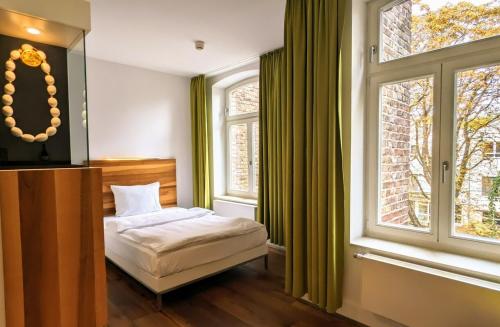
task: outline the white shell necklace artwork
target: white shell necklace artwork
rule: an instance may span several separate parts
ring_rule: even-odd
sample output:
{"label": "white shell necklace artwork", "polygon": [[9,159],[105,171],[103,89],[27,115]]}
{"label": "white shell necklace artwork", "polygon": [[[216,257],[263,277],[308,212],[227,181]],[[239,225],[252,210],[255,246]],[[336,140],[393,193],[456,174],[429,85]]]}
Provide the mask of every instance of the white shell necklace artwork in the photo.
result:
{"label": "white shell necklace artwork", "polygon": [[[10,129],[11,134],[22,139],[24,141],[29,143],[36,142],[45,142],[50,137],[56,134],[57,128],[61,125],[60,114],[60,110],[57,108],[58,102],[54,96],[57,91],[54,78],[51,74],[51,68],[46,59],[46,55],[43,51],[39,50],[28,44],[23,44],[20,49],[15,49],[10,52],[10,57],[5,64],[5,78],[7,82],[4,87],[4,93],[2,96],[3,107],[2,112],[5,117],[4,121],[6,126]],[[14,99],[15,87],[13,83],[16,78],[15,72],[16,66],[16,61],[20,59],[26,66],[35,67],[40,66],[41,70],[45,73],[45,80],[47,84],[48,104],[50,108],[51,124],[46,130],[40,133],[35,136],[31,134],[25,133],[17,126],[17,122],[14,118],[14,111],[13,107]]]}

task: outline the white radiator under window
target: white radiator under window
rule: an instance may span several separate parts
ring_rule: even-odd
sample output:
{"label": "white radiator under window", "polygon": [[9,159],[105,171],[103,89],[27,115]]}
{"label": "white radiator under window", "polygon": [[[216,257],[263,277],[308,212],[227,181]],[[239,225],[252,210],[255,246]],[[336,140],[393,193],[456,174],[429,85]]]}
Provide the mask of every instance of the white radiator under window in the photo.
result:
{"label": "white radiator under window", "polygon": [[255,205],[235,202],[222,200],[213,200],[213,208],[217,215],[229,217],[239,217],[252,219],[256,220],[256,212],[257,206]]}
{"label": "white radiator under window", "polygon": [[493,283],[486,282],[483,287],[473,285],[473,278],[468,277],[444,271],[372,254],[362,254],[356,257],[361,258],[362,278],[362,288],[361,295],[363,307],[374,313],[404,324],[410,326],[435,327],[452,326],[500,326],[500,293]]}

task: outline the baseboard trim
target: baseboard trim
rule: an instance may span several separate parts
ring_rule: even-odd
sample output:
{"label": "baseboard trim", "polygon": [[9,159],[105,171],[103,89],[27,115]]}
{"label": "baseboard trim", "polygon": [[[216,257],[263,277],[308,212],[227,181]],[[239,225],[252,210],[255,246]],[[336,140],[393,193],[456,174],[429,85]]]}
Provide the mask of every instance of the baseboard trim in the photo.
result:
{"label": "baseboard trim", "polygon": [[272,243],[271,243],[268,239],[267,244],[269,251],[270,251],[277,254],[282,255],[284,256],[286,253],[286,248],[283,246],[282,246]]}

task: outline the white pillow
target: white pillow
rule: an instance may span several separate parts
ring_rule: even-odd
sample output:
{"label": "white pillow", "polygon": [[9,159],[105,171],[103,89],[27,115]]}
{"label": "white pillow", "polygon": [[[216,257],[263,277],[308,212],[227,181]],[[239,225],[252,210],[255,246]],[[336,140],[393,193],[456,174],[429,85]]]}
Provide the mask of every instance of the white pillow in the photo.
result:
{"label": "white pillow", "polygon": [[122,186],[111,185],[111,189],[114,195],[116,212],[116,216],[120,217],[148,213],[158,211],[162,209],[160,203],[159,194],[160,182],[150,184],[146,185]]}

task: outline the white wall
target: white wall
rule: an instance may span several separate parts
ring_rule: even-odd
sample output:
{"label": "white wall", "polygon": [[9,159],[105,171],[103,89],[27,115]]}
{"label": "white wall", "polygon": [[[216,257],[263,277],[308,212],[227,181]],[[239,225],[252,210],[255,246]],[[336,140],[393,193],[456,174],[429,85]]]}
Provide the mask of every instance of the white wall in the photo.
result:
{"label": "white wall", "polygon": [[87,67],[89,134],[90,159],[139,157],[144,158],[175,158],[177,162],[177,186],[178,206],[192,207],[191,130],[189,100],[189,78],[175,76],[134,67],[88,58]]}

